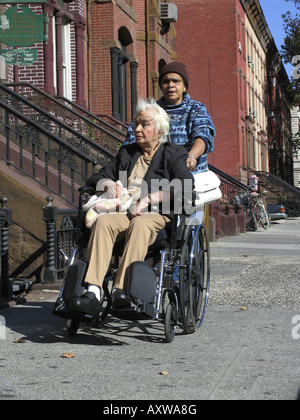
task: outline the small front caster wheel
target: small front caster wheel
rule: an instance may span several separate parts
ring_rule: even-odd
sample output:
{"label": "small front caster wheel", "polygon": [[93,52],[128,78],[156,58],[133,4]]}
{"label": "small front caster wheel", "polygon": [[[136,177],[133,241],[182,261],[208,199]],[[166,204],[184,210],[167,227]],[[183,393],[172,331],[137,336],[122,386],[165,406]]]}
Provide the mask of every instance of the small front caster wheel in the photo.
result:
{"label": "small front caster wheel", "polygon": [[175,336],[176,328],[176,321],[177,317],[175,305],[173,303],[169,303],[166,309],[165,316],[165,321],[164,326],[166,342],[171,343],[173,340]]}
{"label": "small front caster wheel", "polygon": [[77,334],[79,327],[80,323],[71,319],[67,319],[66,323],[66,327],[67,333],[71,336],[75,336]]}

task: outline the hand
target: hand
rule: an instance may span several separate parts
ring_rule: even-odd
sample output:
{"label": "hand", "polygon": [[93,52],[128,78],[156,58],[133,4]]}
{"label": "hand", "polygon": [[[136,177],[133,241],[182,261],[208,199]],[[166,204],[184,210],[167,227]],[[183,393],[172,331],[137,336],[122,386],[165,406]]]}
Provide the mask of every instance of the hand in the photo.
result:
{"label": "hand", "polygon": [[131,214],[132,218],[137,217],[135,216],[140,216],[142,215],[144,210],[147,209],[151,201],[149,197],[147,196],[146,196],[134,205],[131,209]]}
{"label": "hand", "polygon": [[194,142],[193,146],[189,152],[189,154],[188,158],[186,162],[188,168],[192,171],[194,171],[197,167],[197,159],[204,154],[206,149],[206,145],[205,141],[201,138],[199,136]]}
{"label": "hand", "polygon": [[197,159],[194,157],[190,155],[189,156],[186,162],[188,168],[192,171],[196,169],[197,165]]}
{"label": "hand", "polygon": [[103,183],[104,190],[107,192],[107,197],[113,199],[122,197],[125,193],[125,190],[121,183],[112,181],[113,180],[108,180]]}

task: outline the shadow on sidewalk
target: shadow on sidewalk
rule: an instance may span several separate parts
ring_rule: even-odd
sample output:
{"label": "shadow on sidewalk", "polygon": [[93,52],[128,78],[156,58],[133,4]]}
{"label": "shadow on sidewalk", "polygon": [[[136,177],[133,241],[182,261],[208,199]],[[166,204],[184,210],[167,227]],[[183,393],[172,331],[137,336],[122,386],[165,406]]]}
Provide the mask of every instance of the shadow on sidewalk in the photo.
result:
{"label": "shadow on sidewalk", "polygon": [[[44,344],[63,343],[69,343],[82,345],[113,346],[117,346],[128,345],[128,338],[132,339],[132,345],[137,340],[160,343],[164,343],[164,329],[162,324],[154,320],[137,321],[123,320],[108,316],[103,324],[96,326],[81,323],[78,333],[74,336],[70,336],[66,330],[66,319],[52,315],[53,302],[31,302],[9,308],[11,309],[0,311],[0,315],[4,317],[7,330],[6,338],[13,341],[18,340],[23,340],[19,342],[27,342]],[[176,335],[181,335],[181,328]]]}

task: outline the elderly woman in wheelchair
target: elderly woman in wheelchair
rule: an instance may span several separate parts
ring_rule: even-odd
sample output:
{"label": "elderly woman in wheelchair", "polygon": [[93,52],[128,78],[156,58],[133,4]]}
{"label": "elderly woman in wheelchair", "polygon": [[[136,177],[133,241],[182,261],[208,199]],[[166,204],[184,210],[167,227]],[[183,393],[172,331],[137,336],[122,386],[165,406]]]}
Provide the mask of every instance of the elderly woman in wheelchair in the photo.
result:
{"label": "elderly woman in wheelchair", "polygon": [[[203,203],[216,200],[216,195],[211,196],[211,186],[209,182],[193,176],[186,164],[188,154],[186,148],[168,142],[169,120],[165,111],[152,100],[140,100],[136,111],[135,130],[136,142],[122,147],[116,157],[104,168],[90,178],[85,187],[80,188],[79,211],[77,219],[78,241],[59,296],[53,308],[53,314],[65,318],[67,331],[71,336],[77,333],[81,321],[98,327],[108,314],[127,320],[146,319],[151,318],[164,323],[166,342],[172,342],[176,328],[180,324],[185,334],[193,333],[203,322],[208,300],[210,280],[210,261],[209,242],[206,228],[195,216],[195,212]],[[87,194],[93,195],[86,203],[84,198]],[[207,190],[209,196],[205,198],[203,193]],[[85,214],[85,227],[81,224]]]}
{"label": "elderly woman in wheelchair", "polygon": [[[94,221],[90,222],[91,233],[87,248],[88,269],[84,280],[87,290],[82,296],[72,298],[69,303],[69,310],[95,315],[99,312],[104,279],[109,267],[115,243],[125,239],[125,244],[114,283],[111,298],[112,308],[124,308],[130,306],[132,300],[124,290],[124,280],[128,266],[137,261],[144,261],[149,248],[155,241],[159,232],[171,223],[175,197],[182,196],[191,196],[194,185],[193,175],[186,165],[188,154],[185,148],[168,142],[167,137],[169,130],[169,119],[165,111],[152,100],[140,100],[137,107],[134,128],[136,143],[122,147],[116,157],[104,168],[88,180],[88,186],[95,190],[105,194],[105,201],[101,196],[93,202]],[[115,203],[115,211],[106,211],[109,200]]]}

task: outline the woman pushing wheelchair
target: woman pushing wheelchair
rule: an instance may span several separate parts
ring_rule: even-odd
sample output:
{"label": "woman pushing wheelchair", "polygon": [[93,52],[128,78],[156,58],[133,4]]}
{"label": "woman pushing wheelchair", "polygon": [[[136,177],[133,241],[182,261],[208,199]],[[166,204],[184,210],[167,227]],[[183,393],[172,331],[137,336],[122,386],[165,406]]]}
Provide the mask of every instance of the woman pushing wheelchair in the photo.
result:
{"label": "woman pushing wheelchair", "polygon": [[[144,261],[149,247],[155,242],[158,232],[166,227],[171,220],[174,207],[174,197],[179,194],[191,197],[194,186],[193,176],[186,164],[188,154],[185,148],[167,141],[169,130],[169,118],[166,112],[153,100],[146,101],[141,99],[138,104],[134,124],[134,133],[136,142],[122,147],[116,157],[104,168],[97,174],[92,175],[86,183],[96,191],[105,193],[105,201],[101,196],[95,200],[93,209],[94,213],[99,213],[90,222],[91,234],[87,249],[88,270],[85,279],[87,290],[81,297],[72,298],[69,303],[70,309],[84,313],[95,315],[100,311],[100,305],[102,284],[109,267],[115,243],[125,239],[124,249],[112,291],[112,307],[119,308],[130,306],[131,302],[130,298],[123,289],[125,274],[130,264],[136,261]],[[162,180],[171,182],[172,188],[164,188]],[[115,206],[114,212],[107,204],[111,199]]]}

